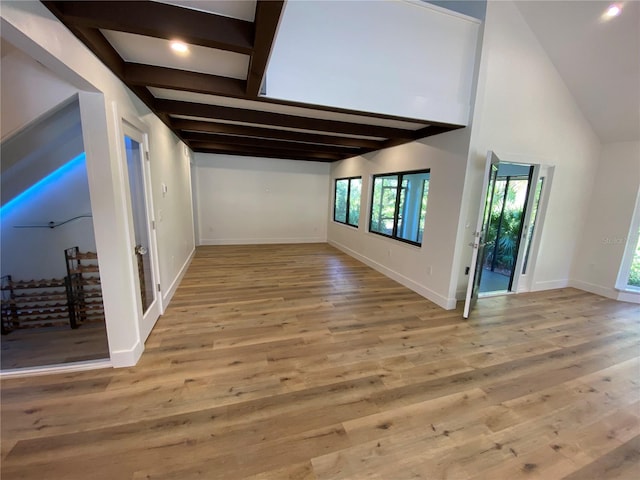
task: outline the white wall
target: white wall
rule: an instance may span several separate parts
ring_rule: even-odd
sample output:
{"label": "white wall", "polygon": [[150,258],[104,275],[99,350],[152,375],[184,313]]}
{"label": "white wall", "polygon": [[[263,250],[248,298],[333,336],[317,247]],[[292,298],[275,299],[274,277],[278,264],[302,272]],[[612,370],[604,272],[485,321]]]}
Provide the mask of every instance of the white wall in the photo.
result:
{"label": "white wall", "polygon": [[[452,240],[456,235],[460,205],[462,199],[469,134],[469,127],[396,147],[333,163],[331,170],[331,199],[333,195],[333,179],[361,175],[363,180],[359,228],[354,228],[333,222],[331,201],[329,207],[328,242],[424,296],[444,308],[455,308],[456,298],[448,293],[451,280],[451,267],[455,246]],[[426,169],[430,169],[429,193],[422,246],[418,247],[368,232],[368,228],[373,174]]]}
{"label": "white wall", "polygon": [[[74,162],[73,168],[65,170],[64,175],[54,183],[47,183],[37,188],[37,193],[31,193],[20,200],[3,207],[0,227],[1,239],[1,267],[2,275],[11,275],[14,280],[25,280],[47,278],[64,278],[67,273],[64,253],[65,249],[76,246],[82,251],[96,251],[92,219],[84,217],[53,228],[45,227],[50,221],[61,222],[82,215],[91,215],[91,207],[86,167],[82,158]],[[16,228],[16,226],[42,225],[46,228]]]}
{"label": "white wall", "polygon": [[[604,144],[588,205],[588,212],[581,236],[580,247],[575,257],[572,272],[573,286],[612,298],[618,298],[618,293],[614,288],[627,241],[637,195],[640,188],[640,141]],[[637,299],[640,302],[640,294]]]}
{"label": "white wall", "polygon": [[[126,170],[119,124],[122,117],[144,124],[149,136],[155,217],[163,216],[157,225],[157,231],[163,293],[167,301],[188,264],[194,246],[189,166],[182,144],[162,122],[144,105],[39,2],[3,2],[1,12],[3,37],[51,70],[58,76],[86,93],[80,93],[80,106],[97,250],[99,257],[111,360],[115,366],[135,365],[144,348],[140,330],[142,308],[136,289],[137,276],[131,213],[126,209],[128,190],[124,174]],[[166,204],[158,201],[161,181],[171,186]]]}
{"label": "white wall", "polygon": [[[159,255],[160,280],[164,305],[166,307],[186,270],[194,252],[196,239],[194,233],[194,213],[192,201],[190,164],[193,152],[164,126],[154,114],[148,113],[140,117],[148,126],[152,127],[149,139],[153,199]],[[162,184],[166,185],[166,194],[162,190]]]}
{"label": "white wall", "polygon": [[[74,100],[59,107],[40,117],[2,143],[0,148],[2,165],[1,178],[1,196],[3,205],[37,182],[61,167],[84,151],[79,105],[74,95]],[[20,98],[28,98],[30,92],[16,89],[13,97]],[[27,76],[29,71],[22,71]]]}
{"label": "white wall", "polygon": [[197,222],[200,235],[199,244],[209,245],[218,244],[299,243],[308,242],[325,242],[327,238],[326,224],[329,184],[329,165],[325,163],[196,153],[196,188]]}
{"label": "white wall", "polygon": [[458,248],[453,264],[458,282],[451,287],[457,290],[458,298],[462,298],[468,277],[464,275],[464,269],[470,262],[471,248],[467,246],[471,239],[477,216],[484,161],[487,151],[492,149],[504,161],[550,164],[556,166],[532,286],[533,291],[568,286],[574,254],[579,244],[583,223],[589,211],[588,206],[601,148],[599,140],[582,114],[568,89],[513,2],[488,2],[476,102],[465,186],[465,198],[461,214],[456,244]]}
{"label": "white wall", "polygon": [[266,96],[299,102],[467,125],[469,119],[476,48],[480,21],[418,1],[383,1],[365,2],[288,1],[281,19],[266,75]]}
{"label": "white wall", "polygon": [[78,89],[26,55],[20,49],[13,49],[7,55],[2,56],[2,67],[0,71],[0,86],[1,98],[0,121],[1,137],[3,142],[8,138],[45,113],[76,94]]}

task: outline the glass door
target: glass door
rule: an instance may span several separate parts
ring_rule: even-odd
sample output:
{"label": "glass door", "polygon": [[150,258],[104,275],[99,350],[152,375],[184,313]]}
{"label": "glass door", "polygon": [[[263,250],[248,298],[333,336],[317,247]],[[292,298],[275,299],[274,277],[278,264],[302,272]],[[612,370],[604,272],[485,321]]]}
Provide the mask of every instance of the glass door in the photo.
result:
{"label": "glass door", "polygon": [[495,191],[499,159],[491,150],[487,154],[481,198],[477,225],[473,235],[473,242],[469,245],[473,247],[471,263],[469,271],[470,272],[463,314],[463,318],[468,318],[470,313],[471,309],[477,300],[486,253],[485,244],[489,228],[491,213],[491,208]]}
{"label": "glass door", "polygon": [[484,240],[488,251],[483,266],[483,273],[479,291],[480,295],[492,293],[514,291],[519,279],[518,273],[521,269],[524,250],[520,248],[526,240],[529,223],[527,219],[533,199],[529,198],[534,190],[531,188],[532,180],[536,176],[537,166],[522,164],[499,162],[490,208],[488,228]]}
{"label": "glass door", "polygon": [[137,269],[139,302],[142,308],[141,335],[142,342],[147,337],[160,314],[159,300],[157,295],[158,287],[155,258],[155,230],[153,229],[152,212],[150,208],[150,185],[148,179],[148,157],[145,146],[143,134],[125,123],[124,128],[124,144],[125,148],[131,211],[133,226],[133,247],[135,258],[135,265]]}

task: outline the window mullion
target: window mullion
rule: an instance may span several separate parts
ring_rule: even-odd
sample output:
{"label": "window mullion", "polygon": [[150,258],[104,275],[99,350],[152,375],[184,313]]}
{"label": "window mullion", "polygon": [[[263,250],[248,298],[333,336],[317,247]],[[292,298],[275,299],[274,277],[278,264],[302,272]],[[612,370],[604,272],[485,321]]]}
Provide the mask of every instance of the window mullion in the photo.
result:
{"label": "window mullion", "polygon": [[394,220],[392,232],[392,237],[397,238],[398,223],[399,217],[399,209],[400,199],[402,187],[403,175],[398,175],[397,177],[396,196],[395,201],[394,216]]}
{"label": "window mullion", "polygon": [[350,195],[351,185],[352,179],[349,179],[347,183],[347,189],[346,210],[346,217],[345,215],[347,225],[351,224],[350,223],[349,221],[350,209]]}

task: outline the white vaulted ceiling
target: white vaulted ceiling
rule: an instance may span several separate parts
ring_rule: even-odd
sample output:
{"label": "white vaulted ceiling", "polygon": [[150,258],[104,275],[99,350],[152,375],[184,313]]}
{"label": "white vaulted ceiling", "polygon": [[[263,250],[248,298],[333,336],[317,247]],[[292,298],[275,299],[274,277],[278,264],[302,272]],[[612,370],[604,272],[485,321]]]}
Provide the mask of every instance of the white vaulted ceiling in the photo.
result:
{"label": "white vaulted ceiling", "polygon": [[612,1],[591,1],[517,1],[517,6],[545,50],[596,133],[603,143],[640,140],[640,1],[614,2],[623,6],[621,16],[606,20],[602,16]]}

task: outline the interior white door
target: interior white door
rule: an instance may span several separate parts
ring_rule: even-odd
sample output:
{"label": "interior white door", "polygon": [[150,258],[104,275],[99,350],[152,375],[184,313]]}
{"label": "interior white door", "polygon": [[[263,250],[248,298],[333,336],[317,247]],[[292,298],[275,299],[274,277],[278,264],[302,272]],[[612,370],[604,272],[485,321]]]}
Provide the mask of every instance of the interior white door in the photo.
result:
{"label": "interior white door", "polygon": [[477,224],[473,234],[472,249],[472,257],[469,272],[469,277],[463,314],[463,318],[468,318],[471,310],[477,300],[484,261],[485,249],[484,249],[490,217],[490,212],[498,170],[498,164],[500,161],[493,151],[488,151],[486,159],[479,209]]}
{"label": "interior white door", "polygon": [[157,260],[157,251],[153,221],[153,213],[151,207],[151,189],[147,150],[142,132],[123,122],[124,143],[126,158],[131,212],[133,221],[134,253],[135,257],[134,264],[137,269],[138,284],[137,293],[142,309],[142,317],[140,323],[141,342],[145,341],[160,315],[161,311],[161,306],[157,288],[158,283]]}

